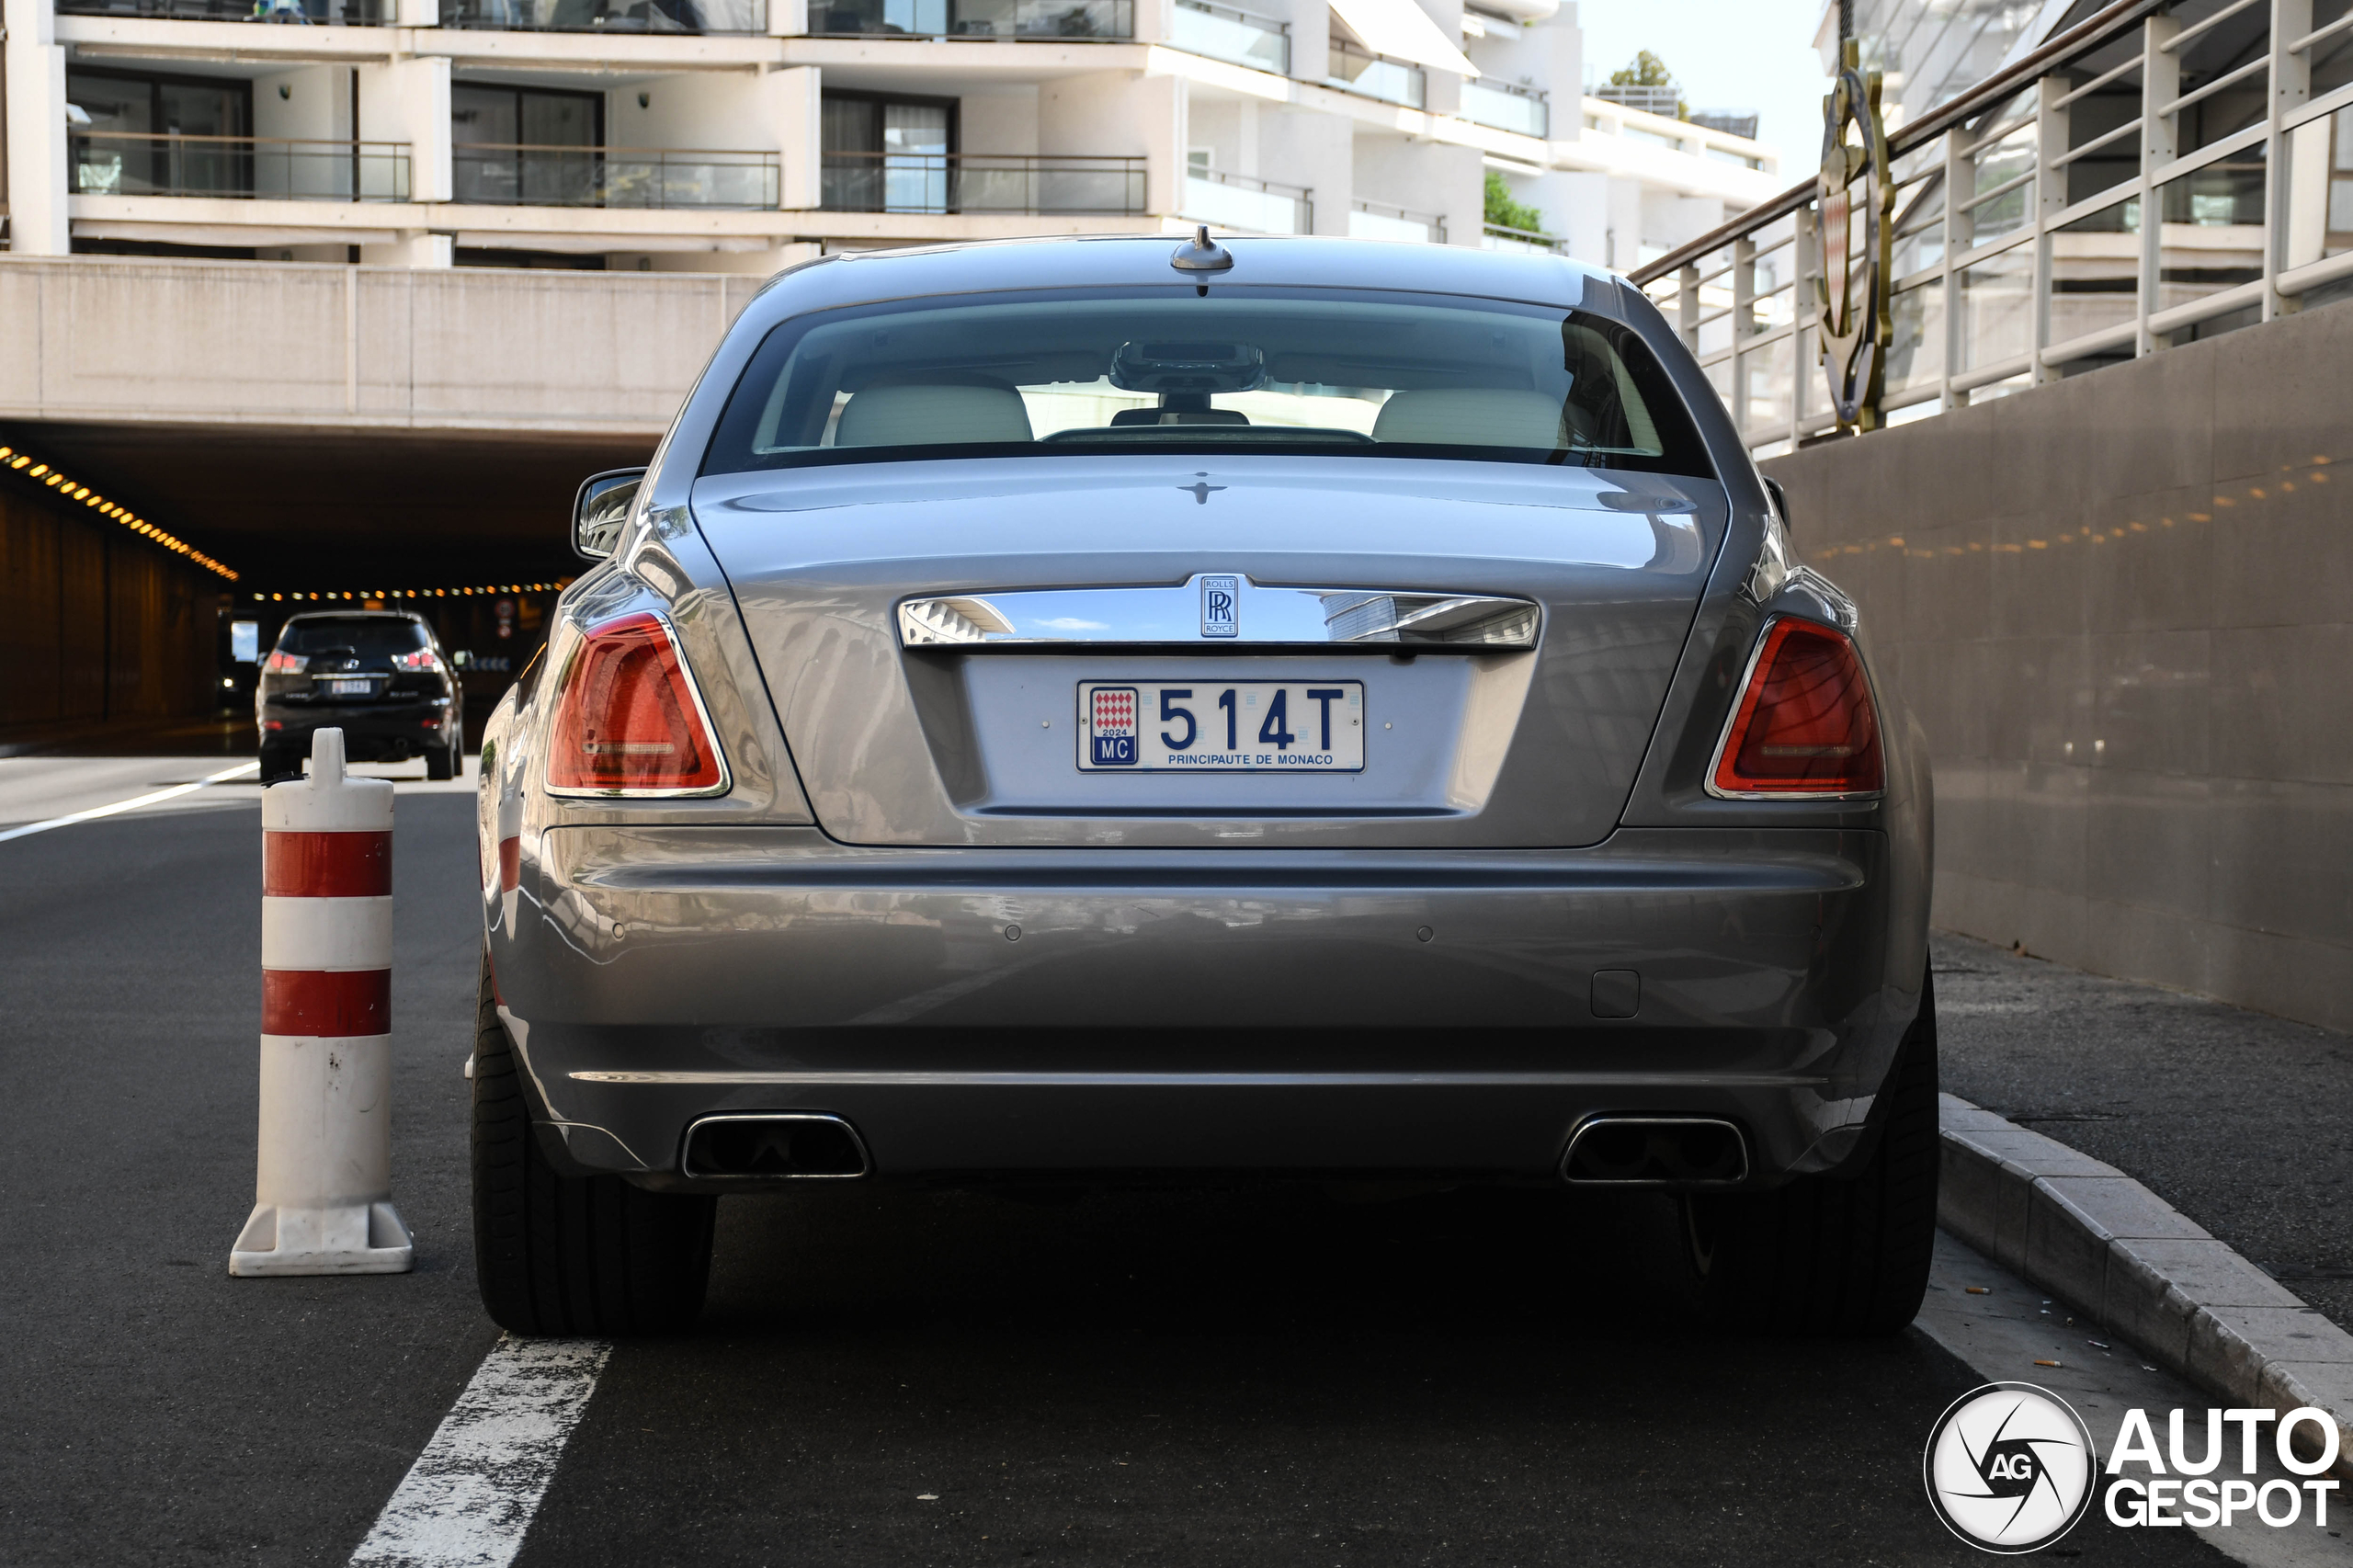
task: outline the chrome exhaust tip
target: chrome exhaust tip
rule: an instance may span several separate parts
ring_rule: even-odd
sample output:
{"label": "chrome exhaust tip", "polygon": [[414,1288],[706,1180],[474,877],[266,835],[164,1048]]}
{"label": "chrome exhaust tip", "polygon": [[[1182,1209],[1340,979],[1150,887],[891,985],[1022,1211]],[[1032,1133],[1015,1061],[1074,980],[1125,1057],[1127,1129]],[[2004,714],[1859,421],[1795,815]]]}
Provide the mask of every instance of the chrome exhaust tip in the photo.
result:
{"label": "chrome exhaust tip", "polygon": [[1587,1119],[1573,1133],[1562,1167],[1563,1179],[1572,1184],[1659,1187],[1730,1186],[1746,1179],[1750,1164],[1744,1133],[1736,1124],[1718,1118],[1605,1116]]}
{"label": "chrome exhaust tip", "polygon": [[853,1127],[840,1117],[819,1113],[744,1113],[703,1117],[690,1125],[686,1136],[680,1171],[689,1179],[856,1179],[870,1173],[872,1165],[864,1143]]}

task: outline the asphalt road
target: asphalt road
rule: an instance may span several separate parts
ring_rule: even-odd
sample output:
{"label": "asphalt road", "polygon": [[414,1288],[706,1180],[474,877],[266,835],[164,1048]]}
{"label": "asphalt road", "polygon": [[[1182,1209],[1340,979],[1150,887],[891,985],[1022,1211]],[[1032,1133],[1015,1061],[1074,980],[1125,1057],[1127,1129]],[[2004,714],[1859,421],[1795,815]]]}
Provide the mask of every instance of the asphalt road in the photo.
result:
{"label": "asphalt road", "polygon": [[[1976,1562],[1923,1501],[1918,1455],[1935,1415],[1983,1378],[1917,1332],[1875,1345],[1745,1343],[1700,1332],[1664,1203],[1488,1192],[1346,1205],[1313,1191],[1100,1194],[1053,1206],[970,1194],[894,1195],[853,1189],[725,1203],[711,1308],[694,1336],[619,1348],[565,1455],[518,1562],[581,1568],[663,1564]],[[476,948],[468,801],[452,794],[404,796],[396,841],[395,1199],[417,1235],[417,1272],[392,1278],[231,1280],[225,1255],[252,1199],[259,826],[251,793],[205,808],[97,821],[0,846],[0,1008],[10,1136],[0,1143],[1,1562],[341,1563],[496,1337],[473,1301],[465,1203],[465,1056]],[[2188,1531],[2118,1531],[2092,1519],[2062,1549],[2089,1562],[2221,1562]]]}

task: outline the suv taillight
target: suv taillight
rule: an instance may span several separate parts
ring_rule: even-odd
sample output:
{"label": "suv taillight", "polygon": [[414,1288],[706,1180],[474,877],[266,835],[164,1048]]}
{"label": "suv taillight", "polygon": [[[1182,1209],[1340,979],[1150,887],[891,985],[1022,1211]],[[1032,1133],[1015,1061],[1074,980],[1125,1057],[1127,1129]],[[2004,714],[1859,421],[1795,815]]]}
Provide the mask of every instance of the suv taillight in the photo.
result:
{"label": "suv taillight", "polygon": [[1862,665],[1850,639],[1832,628],[1784,618],[1768,625],[1732,722],[1720,745],[1709,782],[1711,793],[1733,798],[1813,798],[1875,794],[1884,787],[1883,761],[1874,703]]}
{"label": "suv taillight", "polygon": [[262,668],[266,674],[301,674],[307,668],[308,657],[281,650],[274,650],[264,662]]}
{"label": "suv taillight", "polygon": [[418,672],[439,670],[442,666],[439,660],[430,646],[411,652],[392,655],[390,661],[394,669],[404,671]]}
{"label": "suv taillight", "polygon": [[722,793],[727,786],[719,749],[668,625],[656,614],[638,611],[588,630],[570,663],[553,724],[547,782],[553,792],[645,796]]}

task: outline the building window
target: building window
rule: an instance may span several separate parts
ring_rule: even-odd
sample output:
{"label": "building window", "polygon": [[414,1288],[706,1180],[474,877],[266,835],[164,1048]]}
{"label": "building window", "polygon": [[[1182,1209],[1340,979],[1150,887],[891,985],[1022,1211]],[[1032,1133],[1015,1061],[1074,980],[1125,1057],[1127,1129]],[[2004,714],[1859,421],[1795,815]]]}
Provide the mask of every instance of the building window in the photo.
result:
{"label": "building window", "polygon": [[67,100],[89,115],[90,125],[74,127],[70,139],[70,170],[75,195],[251,195],[254,187],[251,83],[243,81],[74,67],[66,70]]}
{"label": "building window", "polygon": [[595,204],[604,133],[604,99],[602,94],[460,84],[451,87],[454,196],[459,202],[540,205]]}
{"label": "building window", "polygon": [[829,92],[824,96],[822,118],[823,206],[831,210],[932,212],[950,211],[951,171],[957,147],[957,101]]}

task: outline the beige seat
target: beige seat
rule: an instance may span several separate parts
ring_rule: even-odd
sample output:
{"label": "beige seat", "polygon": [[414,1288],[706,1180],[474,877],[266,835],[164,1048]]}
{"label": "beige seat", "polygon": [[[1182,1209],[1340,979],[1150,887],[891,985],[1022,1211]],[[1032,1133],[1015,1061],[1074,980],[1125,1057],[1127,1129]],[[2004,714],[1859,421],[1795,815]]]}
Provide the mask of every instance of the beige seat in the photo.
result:
{"label": "beige seat", "polygon": [[1552,450],[1563,446],[1563,410],[1559,402],[1529,390],[1446,388],[1396,392],[1382,404],[1371,432],[1376,440],[1387,442],[1514,447]]}
{"label": "beige seat", "polygon": [[891,384],[870,387],[852,395],[839,415],[834,441],[836,447],[892,446],[995,442],[1029,442],[1035,437],[1019,392],[1006,384],[973,383]]}

